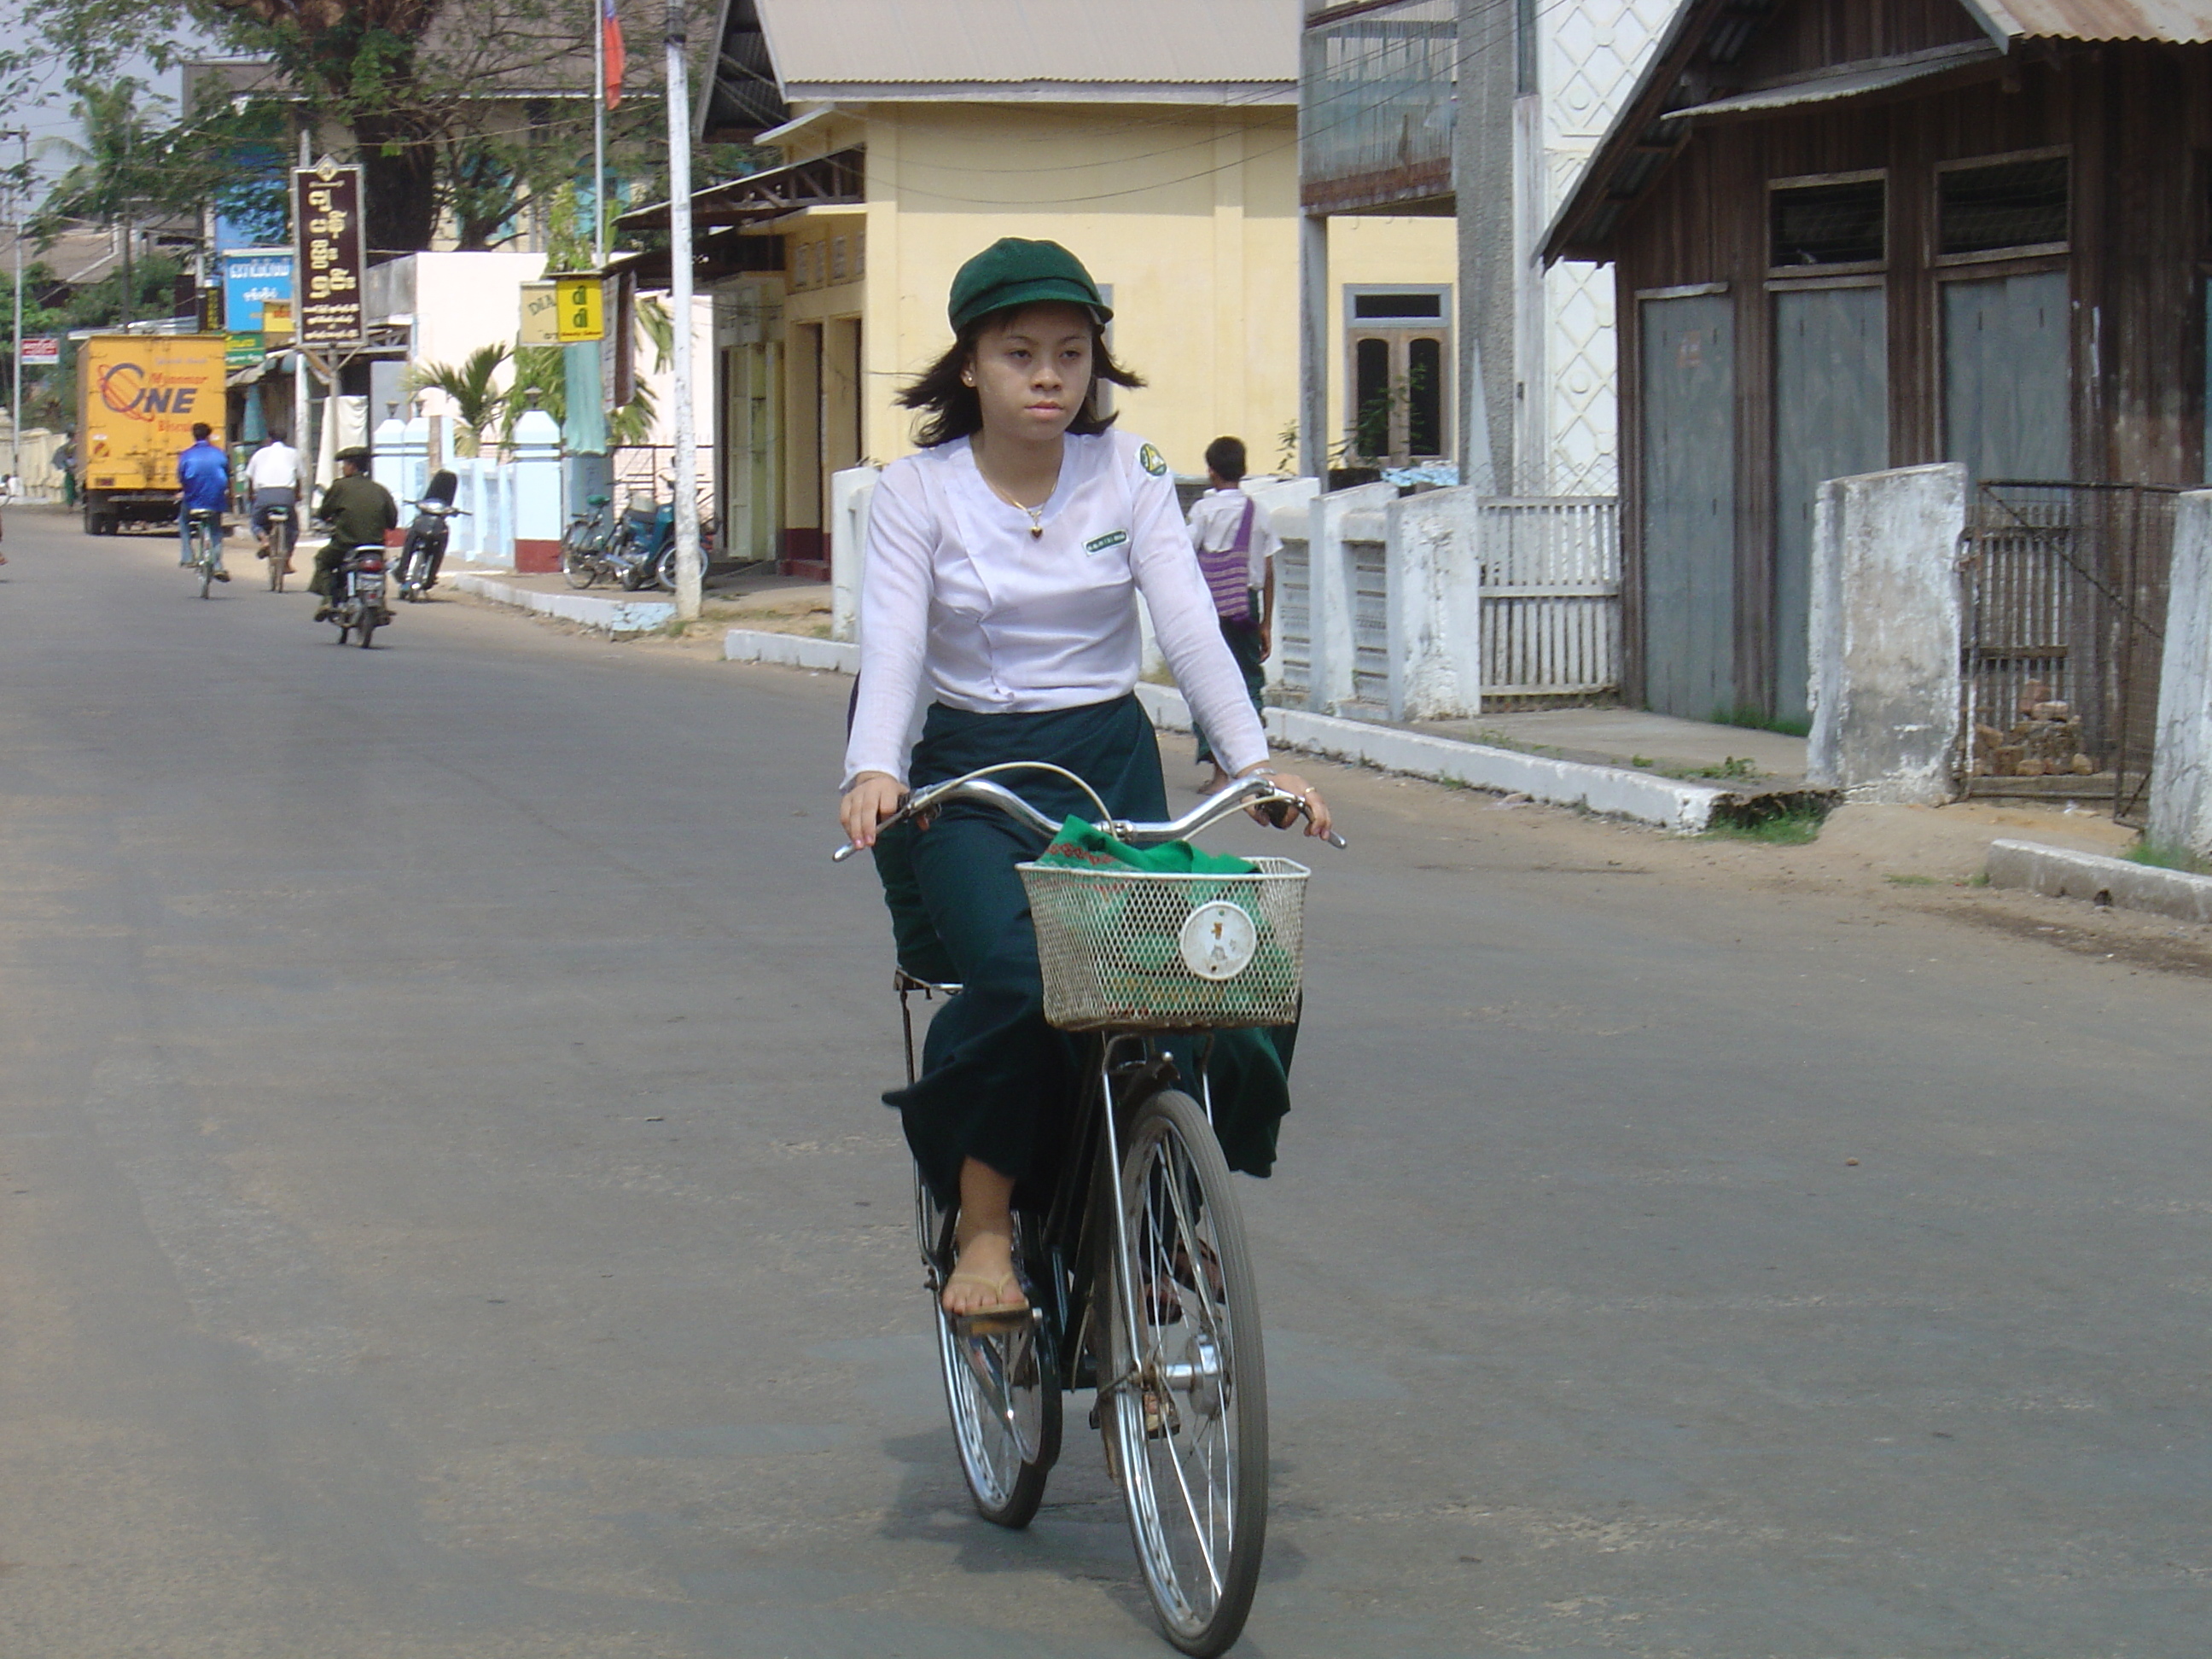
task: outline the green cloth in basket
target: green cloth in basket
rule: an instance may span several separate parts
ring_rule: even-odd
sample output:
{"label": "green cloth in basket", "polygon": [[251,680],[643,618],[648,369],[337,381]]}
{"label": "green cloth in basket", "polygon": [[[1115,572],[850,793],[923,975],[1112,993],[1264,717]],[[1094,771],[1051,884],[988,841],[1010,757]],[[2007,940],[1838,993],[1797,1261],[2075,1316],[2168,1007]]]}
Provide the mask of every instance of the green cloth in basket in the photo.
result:
{"label": "green cloth in basket", "polygon": [[[1097,938],[1112,940],[1096,967],[1108,996],[1122,1006],[1188,1014],[1212,1005],[1219,989],[1192,975],[1181,959],[1178,935],[1154,915],[1148,925],[1124,923],[1125,907],[1143,906],[1133,913],[1141,917],[1152,909],[1137,893],[1108,887],[1092,892]],[[1257,873],[1257,867],[1241,857],[1211,853],[1182,841],[1140,848],[1126,844],[1070,816],[1045,852],[1034,861],[1041,866],[1114,874],[1125,872],[1157,875],[1248,877]],[[1287,970],[1283,947],[1261,912],[1259,944],[1254,960],[1262,981],[1279,979]],[[1234,883],[1217,887],[1200,881],[1180,889],[1182,912],[1218,898],[1241,897]]]}
{"label": "green cloth in basket", "polygon": [[1142,848],[1131,847],[1099,830],[1080,818],[1071,815],[1036,863],[1044,866],[1081,869],[1110,869],[1117,866],[1163,874],[1211,874],[1241,875],[1255,873],[1255,866],[1248,860],[1231,855],[1212,854],[1187,842],[1174,842]]}

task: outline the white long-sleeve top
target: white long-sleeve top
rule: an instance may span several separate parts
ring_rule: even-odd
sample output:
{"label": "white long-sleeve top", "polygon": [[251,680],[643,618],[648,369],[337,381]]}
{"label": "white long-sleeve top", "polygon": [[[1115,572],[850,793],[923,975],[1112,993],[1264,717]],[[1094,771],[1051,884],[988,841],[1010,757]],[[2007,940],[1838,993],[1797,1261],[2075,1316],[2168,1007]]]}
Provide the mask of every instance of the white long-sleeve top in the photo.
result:
{"label": "white long-sleeve top", "polygon": [[912,718],[922,696],[970,713],[1032,713],[1108,701],[1131,692],[1141,669],[1138,596],[1142,593],[1169,667],[1231,772],[1267,758],[1266,736],[1221,631],[1164,461],[1156,449],[1131,434],[1067,436],[1058,483],[1042,511],[1043,535],[1033,538],[1029,514],[1000,498],[980,475],[965,438],[900,459],[884,470],[871,505],[860,605],[859,695],[845,757],[845,784],[871,770],[906,781]]}

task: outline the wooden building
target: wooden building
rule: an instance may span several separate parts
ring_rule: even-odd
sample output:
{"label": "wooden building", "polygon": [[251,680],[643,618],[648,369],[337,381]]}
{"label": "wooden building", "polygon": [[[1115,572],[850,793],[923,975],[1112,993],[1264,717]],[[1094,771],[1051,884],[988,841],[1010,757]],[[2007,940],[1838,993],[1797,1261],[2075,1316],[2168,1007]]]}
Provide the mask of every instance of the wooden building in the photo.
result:
{"label": "wooden building", "polygon": [[1614,264],[1620,347],[1623,521],[1631,697],[1683,717],[1804,718],[1812,495],[1820,480],[1890,466],[1958,460],[1976,477],[2197,484],[2206,479],[2206,274],[2212,265],[2212,3],[2187,0],[1688,0],[1547,237],[1544,258]]}

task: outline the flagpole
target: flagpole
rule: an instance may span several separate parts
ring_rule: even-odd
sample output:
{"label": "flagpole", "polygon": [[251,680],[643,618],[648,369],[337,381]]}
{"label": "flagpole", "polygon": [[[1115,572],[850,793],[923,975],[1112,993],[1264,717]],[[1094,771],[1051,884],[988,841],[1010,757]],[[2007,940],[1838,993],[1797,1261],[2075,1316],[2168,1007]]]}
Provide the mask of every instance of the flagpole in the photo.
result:
{"label": "flagpole", "polygon": [[605,6],[606,0],[592,0],[594,162],[593,167],[593,228],[592,241],[595,268],[604,268],[607,259],[605,196],[606,83]]}
{"label": "flagpole", "polygon": [[690,121],[684,0],[665,0],[666,109],[670,217],[671,307],[673,331],[672,438],[674,528],[677,554],[676,618],[680,621],[696,620],[701,612],[702,573],[696,481],[696,460],[693,400],[693,251],[691,194]]}

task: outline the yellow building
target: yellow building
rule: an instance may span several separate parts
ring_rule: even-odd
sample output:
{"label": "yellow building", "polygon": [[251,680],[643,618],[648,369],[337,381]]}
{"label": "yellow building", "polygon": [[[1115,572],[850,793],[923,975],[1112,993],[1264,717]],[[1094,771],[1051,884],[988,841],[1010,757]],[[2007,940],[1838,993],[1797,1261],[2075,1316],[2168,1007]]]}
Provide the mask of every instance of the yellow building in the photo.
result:
{"label": "yellow building", "polygon": [[[715,295],[719,495],[730,553],[823,573],[830,475],[864,459],[884,463],[909,451],[911,416],[892,404],[894,391],[950,344],[945,297],[956,269],[974,252],[1006,234],[1056,240],[1083,258],[1113,304],[1112,349],[1150,384],[1114,394],[1124,424],[1158,443],[1179,472],[1200,472],[1206,443],[1226,432],[1244,437],[1257,471],[1294,453],[1298,374],[1297,89],[1300,0],[726,0],[721,63],[750,84],[709,89],[705,136],[734,136],[717,108],[761,110],[763,61],[789,118],[747,136],[781,152],[783,164],[696,196],[702,289]],[[1435,337],[1447,366],[1455,248],[1449,220],[1364,218],[1335,223],[1328,268],[1343,301],[1334,307],[1333,443],[1351,434],[1343,394],[1364,338]],[[1435,386],[1437,417],[1411,437],[1450,455],[1450,389]],[[1402,458],[1409,437],[1401,417],[1389,447]]]}

